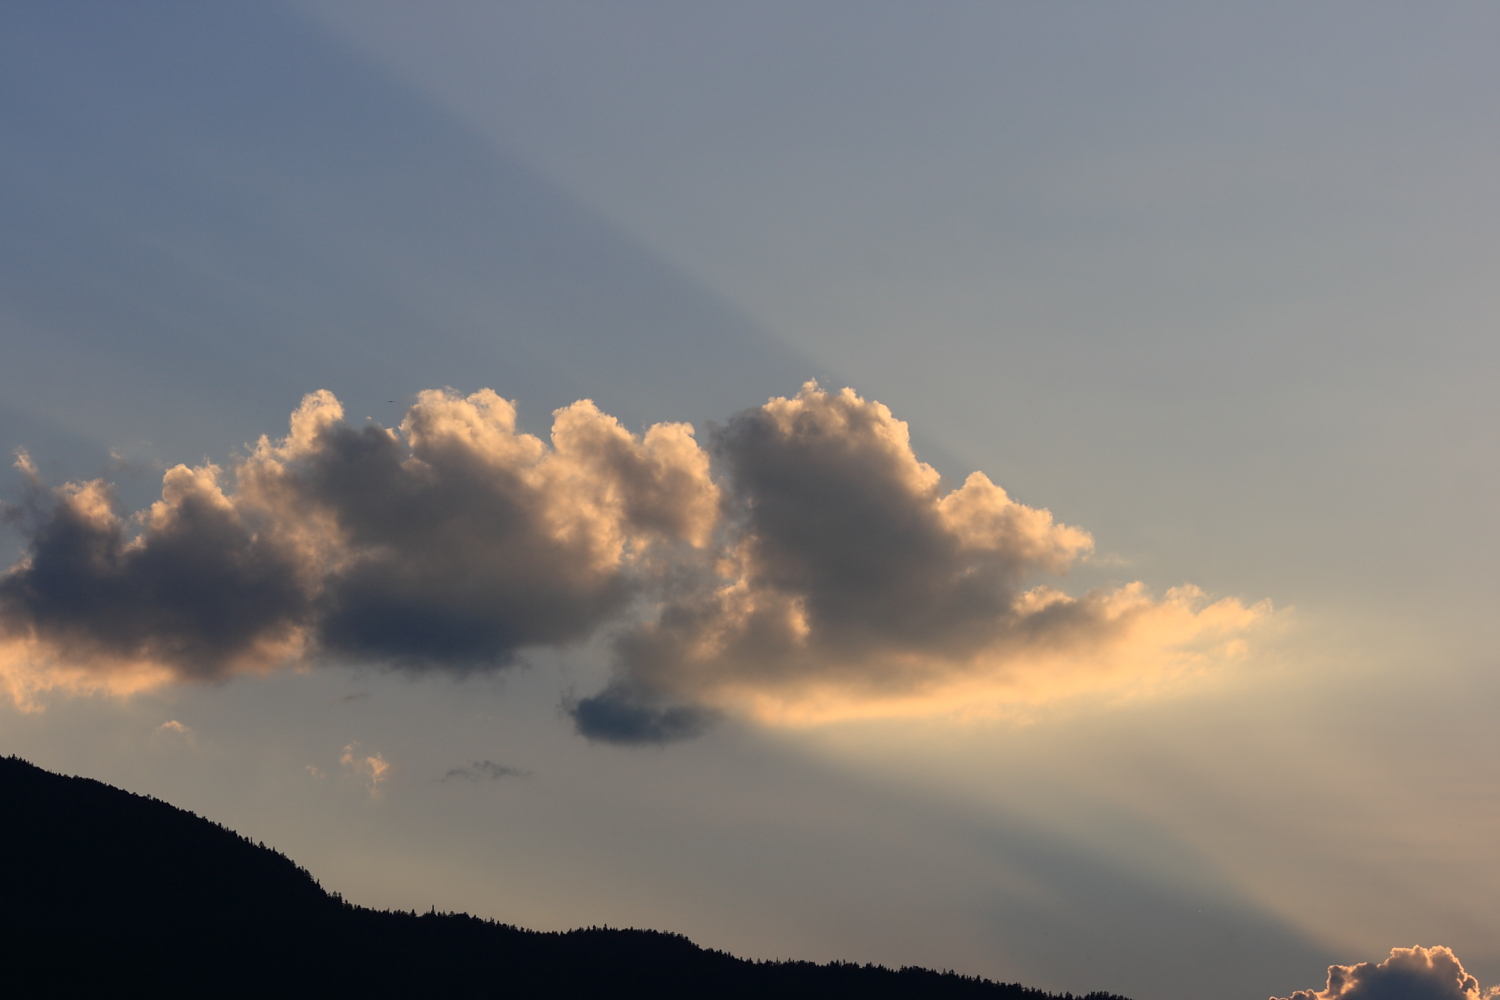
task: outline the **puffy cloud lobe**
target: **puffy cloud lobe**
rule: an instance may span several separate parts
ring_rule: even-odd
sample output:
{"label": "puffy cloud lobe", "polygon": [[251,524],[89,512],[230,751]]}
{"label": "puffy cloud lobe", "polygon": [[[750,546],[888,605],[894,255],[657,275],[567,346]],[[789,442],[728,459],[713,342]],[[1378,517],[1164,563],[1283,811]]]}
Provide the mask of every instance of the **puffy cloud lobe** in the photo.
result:
{"label": "puffy cloud lobe", "polygon": [[[322,649],[355,657],[464,666],[504,662],[522,647],[576,640],[622,609],[633,592],[623,566],[650,537],[702,542],[711,524],[716,500],[705,456],[682,425],[658,425],[640,441],[585,400],[557,413],[550,447],[531,435],[516,433],[514,405],[490,391],[461,399],[439,392],[423,392],[396,434],[379,427],[352,428],[327,418],[332,396],[312,397],[295,416],[292,438],[279,449],[263,442],[250,470],[257,495],[267,497],[280,523],[331,525],[335,552],[314,602]],[[318,426],[310,447],[299,444],[299,423]]]}
{"label": "puffy cloud lobe", "polygon": [[67,485],[53,493],[48,514],[33,535],[28,555],[0,581],[0,625],[9,644],[57,652],[57,658],[111,672],[129,672],[131,667],[164,668],[180,676],[216,677],[238,666],[275,659],[295,646],[305,607],[293,553],[253,530],[219,486],[220,470],[210,465],[195,470],[179,465],[164,476],[162,499],[135,519],[138,530],[114,513],[112,491],[101,481]]}
{"label": "puffy cloud lobe", "polygon": [[518,430],[514,405],[493,392],[424,391],[397,428],[350,426],[330,392],[311,393],[294,412],[285,438],[263,438],[233,469],[175,467],[165,474],[161,500],[132,518],[119,515],[107,484],[98,481],[45,490],[32,474],[31,538],[25,557],[0,579],[0,681],[22,705],[48,687],[126,691],[173,678],[215,678],[311,659],[353,660],[457,671],[502,667],[528,647],[567,645],[618,624],[612,678],[603,691],[568,705],[576,727],[590,739],[656,744],[694,736],[728,712],[788,723],[865,715],[995,711],[1082,691],[1139,689],[1242,653],[1245,632],[1269,612],[1231,600],[1210,603],[1191,586],[1154,598],[1140,583],[1072,597],[1033,578],[1063,572],[1093,549],[1089,534],[1015,500],[980,472],[952,490],[911,449],[907,426],[880,403],[807,384],[799,393],[737,414],[702,447],[686,424],[659,424],[637,436],[585,400],[555,412],[549,441]]}
{"label": "puffy cloud lobe", "polygon": [[1326,990],[1321,991],[1305,990],[1295,992],[1282,1000],[1479,1000],[1500,995],[1500,986],[1482,992],[1476,978],[1468,974],[1455,954],[1445,946],[1427,947],[1415,946],[1411,948],[1394,948],[1386,960],[1378,964],[1368,962],[1347,966],[1329,966]]}
{"label": "puffy cloud lobe", "polygon": [[1237,636],[1269,611],[1226,600],[1208,606],[1195,588],[1179,588],[1158,601],[1137,584],[1076,599],[1048,587],[1025,587],[1034,573],[1060,573],[1093,548],[1086,531],[1056,523],[1048,511],[1018,504],[980,472],[945,494],[937,471],[916,459],[906,426],[885,407],[847,389],[833,395],[810,383],[797,395],[739,414],[715,435],[714,448],[724,468],[728,510],[717,571],[618,638],[616,679],[605,692],[573,708],[581,732],[610,741],[655,741],[695,730],[703,706],[739,708],[773,721],[819,720],[861,715],[985,709],[998,703],[1044,699],[1062,692],[1148,679],[1235,652]]}
{"label": "puffy cloud lobe", "polygon": [[401,426],[402,438],[376,426],[357,430],[326,420],[332,397],[312,397],[293,420],[324,426],[308,451],[289,438],[290,462],[263,443],[254,468],[258,493],[273,497],[280,523],[331,523],[337,542],[335,557],[316,600],[322,648],[356,657],[463,666],[503,663],[524,646],[573,642],[622,610],[634,592],[632,573],[654,541],[704,544],[718,505],[707,459],[685,425],[656,425],[639,440],[586,400],[556,412],[551,445],[516,431],[514,405],[487,390],[462,399],[443,392],[423,392]]}

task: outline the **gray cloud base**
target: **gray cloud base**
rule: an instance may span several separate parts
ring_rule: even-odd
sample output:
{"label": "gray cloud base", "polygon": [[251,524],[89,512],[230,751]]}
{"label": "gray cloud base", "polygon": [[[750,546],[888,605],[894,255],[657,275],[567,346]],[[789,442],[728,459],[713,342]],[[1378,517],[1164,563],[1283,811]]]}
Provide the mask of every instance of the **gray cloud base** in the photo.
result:
{"label": "gray cloud base", "polygon": [[700,706],[660,702],[628,683],[615,682],[596,695],[573,702],[567,707],[579,733],[592,740],[621,744],[662,744],[695,737],[706,731],[720,719],[718,713]]}

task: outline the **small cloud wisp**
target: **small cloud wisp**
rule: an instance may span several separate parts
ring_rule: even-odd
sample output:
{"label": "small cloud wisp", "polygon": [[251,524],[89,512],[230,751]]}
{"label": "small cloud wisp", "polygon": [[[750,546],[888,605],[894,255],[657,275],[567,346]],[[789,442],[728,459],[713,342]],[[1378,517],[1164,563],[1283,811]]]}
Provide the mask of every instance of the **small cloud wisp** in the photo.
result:
{"label": "small cloud wisp", "polygon": [[[359,743],[352,743],[345,746],[339,759],[340,764],[353,774],[368,780],[368,788],[372,796],[380,794],[380,786],[390,769],[390,765],[379,752],[372,755],[359,755]],[[316,778],[322,776],[310,769]]]}
{"label": "small cloud wisp", "polygon": [[457,778],[475,782],[481,778],[498,780],[509,777],[528,777],[530,772],[497,763],[486,759],[481,761],[477,760],[461,766],[450,768],[439,781],[444,782]]}
{"label": "small cloud wisp", "polygon": [[169,720],[156,727],[153,734],[158,740],[165,740],[176,743],[190,744],[196,740],[196,734],[192,728],[176,720]]}

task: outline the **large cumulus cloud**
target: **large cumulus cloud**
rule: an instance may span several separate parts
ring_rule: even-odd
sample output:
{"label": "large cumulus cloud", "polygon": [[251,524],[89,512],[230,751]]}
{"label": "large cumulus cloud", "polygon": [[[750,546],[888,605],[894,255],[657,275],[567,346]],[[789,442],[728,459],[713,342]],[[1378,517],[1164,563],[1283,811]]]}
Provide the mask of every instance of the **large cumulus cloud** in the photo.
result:
{"label": "large cumulus cloud", "polygon": [[132,688],[173,678],[214,678],[296,662],[343,660],[462,671],[502,667],[524,649],[583,641],[606,625],[615,630],[613,674],[605,689],[570,705],[577,728],[588,737],[631,743],[693,736],[726,712],[784,721],[885,713],[976,711],[1101,687],[1142,686],[1179,671],[1237,655],[1247,629],[1268,612],[1230,599],[1211,604],[1185,586],[1156,599],[1140,584],[1070,596],[1036,578],[1061,575],[1093,549],[1089,534],[1012,499],[980,472],[952,490],[911,449],[907,427],[879,403],[809,385],[735,416],[702,446],[686,424],[661,424],[635,435],[586,400],[556,411],[549,441],[518,431],[514,405],[493,393],[422,392],[398,428],[349,425],[331,393],[313,393],[293,414],[286,437],[262,440],[231,469],[177,466],[165,475],[161,501],[130,517],[118,511],[108,484],[98,481],[45,489],[32,474],[27,554],[0,581],[0,675],[18,701],[47,686]]}
{"label": "large cumulus cloud", "polygon": [[1386,960],[1378,964],[1366,962],[1348,966],[1329,966],[1326,988],[1322,991],[1300,990],[1281,1000],[1479,1000],[1500,995],[1500,986],[1482,992],[1477,979],[1466,972],[1458,958],[1449,948],[1442,946],[1429,948],[1415,946],[1411,948],[1394,948]]}
{"label": "large cumulus cloud", "polygon": [[585,735],[624,741],[652,739],[697,726],[699,716],[681,714],[692,706],[738,707],[772,720],[823,719],[865,714],[972,710],[1104,684],[1139,682],[1209,656],[1235,653],[1241,632],[1269,610],[1229,600],[1207,606],[1193,588],[1180,588],[1157,601],[1138,584],[1071,597],[1047,585],[1027,585],[1038,574],[1061,574],[1094,547],[1086,531],[1055,522],[1050,512],[1018,504],[981,472],[946,492],[936,470],[916,459],[905,422],[849,389],[829,394],[810,382],[798,395],[738,414],[713,437],[726,488],[721,558],[700,585],[663,602],[659,614],[634,626],[618,639],[616,680],[601,695],[579,702],[574,715]]}

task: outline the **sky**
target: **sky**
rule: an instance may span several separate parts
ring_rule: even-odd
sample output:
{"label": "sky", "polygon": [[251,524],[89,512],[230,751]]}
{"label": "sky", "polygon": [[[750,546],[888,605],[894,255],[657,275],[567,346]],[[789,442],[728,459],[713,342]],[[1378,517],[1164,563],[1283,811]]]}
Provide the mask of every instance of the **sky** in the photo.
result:
{"label": "sky", "polygon": [[1498,10],[1485,4],[503,4],[301,1],[0,6],[0,445],[16,459],[0,481],[0,751],[175,802],[281,850],[363,905],[466,911],[541,930],[600,924],[663,928],[747,957],[922,964],[1078,994],[1099,988],[1145,1000],[1288,997],[1477,996],[1500,981],[1500,763],[1493,751],[1500,446]]}

